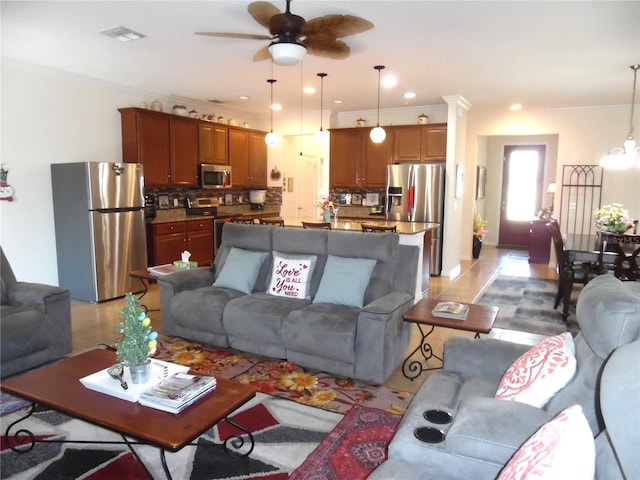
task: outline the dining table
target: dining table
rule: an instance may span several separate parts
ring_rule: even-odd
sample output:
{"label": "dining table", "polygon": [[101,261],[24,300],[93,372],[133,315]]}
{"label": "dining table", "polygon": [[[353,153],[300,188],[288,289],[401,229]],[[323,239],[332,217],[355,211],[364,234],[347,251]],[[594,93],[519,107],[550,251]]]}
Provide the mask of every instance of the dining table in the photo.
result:
{"label": "dining table", "polygon": [[[601,241],[599,232],[592,234],[567,234],[563,235],[565,247],[570,264],[577,262],[603,263],[603,265],[613,265],[620,253],[614,251],[608,251],[605,245],[605,250],[600,258]],[[629,237],[629,241],[620,245],[622,250],[627,257],[634,254],[640,243],[640,235],[636,234],[624,234]]]}

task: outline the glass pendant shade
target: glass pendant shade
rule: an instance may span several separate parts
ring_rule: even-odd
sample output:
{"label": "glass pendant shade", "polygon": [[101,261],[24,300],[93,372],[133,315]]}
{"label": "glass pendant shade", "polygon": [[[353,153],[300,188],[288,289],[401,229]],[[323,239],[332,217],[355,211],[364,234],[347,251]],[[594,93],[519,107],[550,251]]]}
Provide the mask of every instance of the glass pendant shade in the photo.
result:
{"label": "glass pendant shade", "polygon": [[329,137],[329,132],[321,128],[320,130],[316,131],[314,136],[315,140],[316,143],[320,145],[325,145],[328,143]]}
{"label": "glass pendant shade", "polygon": [[636,166],[640,169],[640,148],[636,147],[636,143],[633,137],[633,124],[635,101],[636,86],[637,80],[637,73],[640,66],[636,64],[629,67],[634,71],[634,79],[631,106],[630,122],[628,135],[623,145],[623,148],[617,147],[612,148],[609,153],[600,159],[600,166],[609,169],[627,169]]}
{"label": "glass pendant shade", "polygon": [[375,143],[382,143],[386,138],[386,132],[382,127],[378,126],[373,128],[370,132],[370,139]]}
{"label": "glass pendant shade", "polygon": [[268,48],[274,62],[279,65],[288,66],[298,64],[304,57],[306,53],[306,48],[304,45],[297,43],[280,42],[276,43],[272,43]]}
{"label": "glass pendant shade", "polygon": [[278,144],[279,142],[279,138],[278,134],[272,131],[271,131],[265,135],[265,143],[269,146],[274,146]]}

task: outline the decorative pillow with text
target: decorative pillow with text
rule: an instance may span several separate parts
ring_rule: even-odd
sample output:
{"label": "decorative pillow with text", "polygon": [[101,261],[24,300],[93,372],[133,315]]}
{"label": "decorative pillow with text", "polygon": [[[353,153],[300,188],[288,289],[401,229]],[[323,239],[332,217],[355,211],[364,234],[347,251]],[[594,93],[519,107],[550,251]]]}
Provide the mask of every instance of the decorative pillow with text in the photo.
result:
{"label": "decorative pillow with text", "polygon": [[504,374],[498,386],[495,398],[522,402],[540,408],[544,407],[549,400],[573,378],[576,370],[575,347],[571,334],[567,332],[556,336],[549,337],[530,349],[511,364]]}
{"label": "decorative pillow with text", "polygon": [[310,299],[309,290],[311,277],[317,261],[317,256],[313,255],[297,255],[274,252],[274,258],[270,284],[267,290],[267,294],[292,298]]}
{"label": "decorative pillow with text", "polygon": [[595,472],[595,444],[592,432],[580,406],[574,405],[562,411],[552,420],[544,425],[520,447],[501,471],[497,480],[540,480],[557,479],[592,480]]}

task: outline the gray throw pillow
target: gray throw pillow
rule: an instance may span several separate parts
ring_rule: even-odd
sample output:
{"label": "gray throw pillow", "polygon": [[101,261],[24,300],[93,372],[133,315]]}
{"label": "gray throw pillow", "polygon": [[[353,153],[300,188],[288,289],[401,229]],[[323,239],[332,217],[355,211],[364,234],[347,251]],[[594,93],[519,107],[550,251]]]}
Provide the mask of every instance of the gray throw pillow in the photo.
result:
{"label": "gray throw pillow", "polygon": [[366,289],[369,283],[372,272],[376,264],[376,260],[372,259],[354,258],[350,258],[328,255],[327,260],[317,293],[312,303],[326,303],[343,305],[362,308]]}
{"label": "gray throw pillow", "polygon": [[213,286],[233,289],[248,294],[252,292],[262,265],[265,259],[269,254],[266,252],[253,251],[232,247],[222,268],[218,277],[213,284]]}

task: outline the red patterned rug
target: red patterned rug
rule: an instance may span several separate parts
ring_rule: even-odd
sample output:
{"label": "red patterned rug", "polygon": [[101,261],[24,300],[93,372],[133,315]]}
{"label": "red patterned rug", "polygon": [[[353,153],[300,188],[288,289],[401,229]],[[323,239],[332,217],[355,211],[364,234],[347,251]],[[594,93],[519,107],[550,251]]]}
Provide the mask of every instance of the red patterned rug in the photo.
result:
{"label": "red patterned rug", "polygon": [[268,358],[228,349],[223,349],[168,336],[158,337],[158,352],[154,358],[192,367],[191,371],[195,374],[212,375],[253,385],[260,392],[285,398],[309,405],[344,414],[354,405],[362,405],[376,408],[400,415],[404,413],[414,394],[409,392],[391,389],[384,386],[368,384],[318,371],[305,369],[287,361]]}
{"label": "red patterned rug", "polygon": [[387,458],[387,447],[392,438],[400,420],[399,416],[377,409],[355,405],[297,469],[290,475],[289,480],[364,480],[379,465]]}

